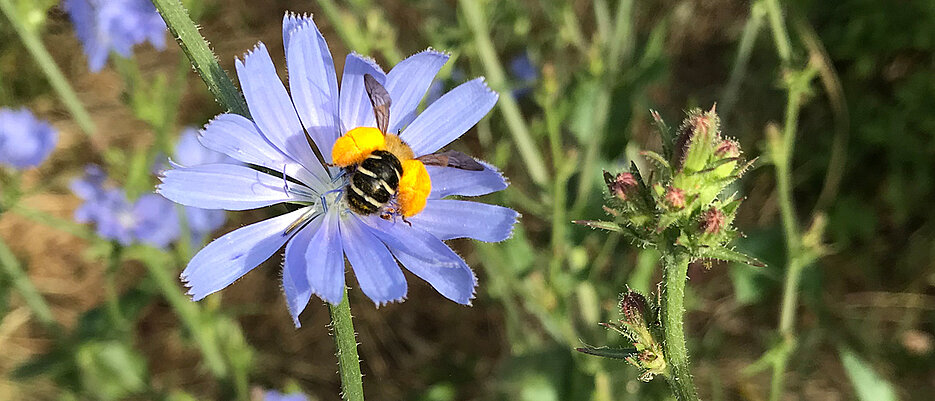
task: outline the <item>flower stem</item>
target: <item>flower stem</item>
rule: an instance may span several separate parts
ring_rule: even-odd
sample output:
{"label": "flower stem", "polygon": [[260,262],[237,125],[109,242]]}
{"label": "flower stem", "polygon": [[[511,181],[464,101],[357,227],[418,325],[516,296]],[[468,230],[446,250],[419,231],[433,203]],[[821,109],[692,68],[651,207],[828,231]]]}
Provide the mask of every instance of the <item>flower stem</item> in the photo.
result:
{"label": "flower stem", "polygon": [[231,112],[249,117],[249,112],[243,98],[231,79],[220,65],[216,56],[211,50],[207,41],[202,37],[187,11],[179,0],[151,0],[162,16],[171,32],[210,91],[215,96],[216,101]]}
{"label": "flower stem", "polygon": [[13,287],[17,290],[38,321],[53,333],[58,326],[46,301],[33,284],[17,259],[10,249],[0,237],[0,273],[8,278]]}
{"label": "flower stem", "polygon": [[187,329],[201,352],[209,369],[215,377],[222,378],[227,377],[227,368],[223,357],[217,343],[202,326],[204,319],[199,316],[200,312],[197,304],[190,301],[180,290],[175,276],[169,273],[170,266],[166,263],[157,263],[157,259],[152,257],[142,258],[143,263],[156,286],[175,312],[183,326]]}
{"label": "flower stem", "polygon": [[332,328],[337,351],[338,364],[342,385],[342,396],[345,401],[360,401],[364,400],[360,362],[357,350],[357,342],[354,330],[347,292],[345,287],[343,298],[339,305],[328,305],[332,323]]}
{"label": "flower stem", "polygon": [[781,351],[773,361],[773,369],[770,396],[771,401],[781,400],[784,387],[784,373],[795,344],[795,311],[798,305],[798,290],[802,270],[809,262],[803,258],[806,253],[802,248],[801,237],[792,194],[793,190],[791,164],[795,141],[795,134],[802,98],[808,91],[809,84],[818,71],[809,65],[806,70],[795,80],[789,84],[785,118],[781,141],[777,142],[770,150],[775,166],[780,217],[786,245],[786,273],[783,285],[783,293],[780,311],[779,333],[781,337]]}
{"label": "flower stem", "polygon": [[27,50],[45,75],[52,87],[56,92],[67,109],[83,132],[89,136],[97,130],[92,119],[81,103],[76,94],[41,41],[36,31],[27,27],[17,11],[15,6],[11,0],[0,0],[0,9],[5,15],[19,36]]}
{"label": "flower stem", "polygon": [[691,259],[688,254],[672,249],[667,249],[663,257],[664,267],[664,303],[663,308],[664,352],[670,372],[666,377],[674,394],[679,401],[690,401],[698,399],[689,367],[689,358],[684,335],[684,298],[688,267]]}
{"label": "flower stem", "polygon": [[[532,138],[527,124],[522,116],[517,103],[513,97],[507,94],[499,98],[499,106],[521,158],[525,164],[531,178],[536,184],[543,186],[547,185],[547,168],[540,152]],[[460,0],[459,5],[472,32],[478,53],[485,70],[487,81],[492,88],[505,93],[506,85],[506,79],[503,67],[495,51],[480,2],[473,0]]]}

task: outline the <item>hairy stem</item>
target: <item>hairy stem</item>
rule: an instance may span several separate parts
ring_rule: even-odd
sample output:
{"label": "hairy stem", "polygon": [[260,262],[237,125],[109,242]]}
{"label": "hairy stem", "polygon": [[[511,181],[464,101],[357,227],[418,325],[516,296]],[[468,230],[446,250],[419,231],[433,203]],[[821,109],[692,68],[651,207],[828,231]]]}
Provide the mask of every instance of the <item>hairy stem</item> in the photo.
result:
{"label": "hairy stem", "polygon": [[[517,103],[512,96],[506,94],[499,98],[498,104],[506,122],[520,156],[526,167],[531,178],[536,184],[544,186],[547,184],[547,168],[540,152],[533,139],[526,122],[522,116]],[[459,5],[473,34],[478,53],[484,67],[488,83],[494,90],[503,91],[507,88],[504,70],[494,48],[487,26],[487,22],[480,2],[473,0],[460,0]]]}
{"label": "hairy stem", "polygon": [[688,266],[691,260],[688,254],[672,249],[668,249],[663,256],[664,268],[664,301],[663,309],[664,351],[670,374],[666,377],[674,394],[679,401],[690,401],[698,399],[689,367],[689,359],[684,332],[684,300]]}
{"label": "hairy stem", "polygon": [[41,41],[39,36],[36,32],[25,25],[24,19],[20,17],[12,0],[0,0],[0,10],[4,13],[23,43],[25,47],[48,80],[50,84],[83,132],[89,136],[97,130],[92,119],[78,98],[74,90],[70,85],[57,65]]}
{"label": "hairy stem", "polygon": [[341,303],[337,305],[328,304],[332,323],[333,334],[337,350],[338,365],[342,384],[342,398],[347,401],[359,401],[364,400],[360,362],[357,350],[356,334],[354,330],[346,286]]}
{"label": "hairy stem", "polygon": [[208,42],[201,35],[188,13],[179,0],[151,0],[162,16],[171,32],[197,72],[215,97],[216,101],[231,112],[249,117],[249,112],[243,97],[219,63],[217,57],[210,48]]}

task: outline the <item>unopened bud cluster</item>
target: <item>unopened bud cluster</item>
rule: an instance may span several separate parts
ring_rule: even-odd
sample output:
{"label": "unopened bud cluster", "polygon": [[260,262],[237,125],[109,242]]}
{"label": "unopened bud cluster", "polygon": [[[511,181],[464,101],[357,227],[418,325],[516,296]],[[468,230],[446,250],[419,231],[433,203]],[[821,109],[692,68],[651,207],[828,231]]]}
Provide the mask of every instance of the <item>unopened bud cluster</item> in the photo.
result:
{"label": "unopened bud cluster", "polygon": [[582,348],[579,351],[600,356],[623,359],[642,370],[639,380],[649,381],[657,375],[668,375],[668,366],[663,353],[661,328],[658,319],[658,306],[649,303],[645,297],[638,292],[628,289],[626,293],[621,295],[620,307],[622,318],[618,322],[604,323],[600,325],[620,333],[632,344],[631,348],[610,352],[606,349]]}
{"label": "unopened bud cluster", "polygon": [[667,127],[657,113],[652,114],[663,137],[663,154],[647,151],[640,153],[646,160],[645,168],[639,169],[634,162],[629,170],[615,174],[604,172],[604,179],[609,191],[605,210],[613,217],[614,221],[583,221],[579,223],[598,228],[619,231],[641,246],[675,245],[697,258],[718,259],[760,265],[758,261],[735,252],[727,244],[740,235],[732,225],[741,199],[735,195],[721,197],[725,188],[740,177],[753,162],[743,163],[741,147],[736,141],[721,135],[718,116],[713,108],[705,113],[699,109],[690,111],[675,135],[671,135]]}

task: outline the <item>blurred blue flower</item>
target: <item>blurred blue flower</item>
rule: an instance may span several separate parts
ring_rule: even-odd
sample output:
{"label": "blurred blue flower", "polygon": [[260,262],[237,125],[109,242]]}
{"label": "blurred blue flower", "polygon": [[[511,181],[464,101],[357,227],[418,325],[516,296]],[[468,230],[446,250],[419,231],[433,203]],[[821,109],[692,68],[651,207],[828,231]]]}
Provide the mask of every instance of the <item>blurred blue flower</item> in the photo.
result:
{"label": "blurred blue flower", "polygon": [[274,390],[268,390],[264,395],[263,401],[308,401],[308,397],[306,395],[299,393],[284,394]]}
{"label": "blurred blue flower", "polygon": [[517,98],[524,96],[530,92],[539,77],[539,70],[533,63],[527,51],[521,54],[516,56],[510,61],[509,66],[510,74],[518,86],[512,91],[513,96]]}
{"label": "blurred blue flower", "polygon": [[63,5],[75,28],[76,34],[82,45],[88,60],[89,68],[92,72],[99,72],[104,66],[111,50],[127,58],[132,57],[132,47],[148,40],[156,49],[163,50],[166,45],[165,39],[167,28],[164,21],[149,0],[64,0]]}
{"label": "blurred blue flower", "polygon": [[131,204],[122,189],[105,187],[106,175],[97,165],[88,165],[84,177],[74,180],[71,184],[71,190],[85,202],[75,212],[75,218],[77,222],[94,224],[99,235],[103,238],[117,241],[125,246],[135,242],[139,242],[162,248],[166,247],[179,236],[179,228],[175,205],[157,194],[145,194]]}
{"label": "blurred blue flower", "polygon": [[311,18],[286,15],[283,28],[290,92],[284,86],[263,43],[234,63],[253,121],[234,114],[220,114],[205,127],[199,139],[206,146],[247,164],[263,167],[263,171],[243,165],[215,164],[173,169],[165,172],[157,192],[183,205],[215,209],[246,210],[285,202],[294,206],[294,211],[235,230],[210,243],[192,259],[181,275],[195,301],[224,288],[285,247],[282,284],[293,320],[299,327],[299,315],[314,294],[334,305],[341,301],[345,285],[345,256],[354,270],[360,289],[378,305],[406,298],[407,282],[397,262],[429,283],[443,296],[465,305],[473,298],[477,280],[468,265],[442,241],[464,237],[493,242],[509,238],[518,213],[507,208],[462,200],[442,199],[450,195],[479,196],[504,189],[508,184],[499,172],[489,165],[482,172],[428,166],[432,187],[426,208],[407,223],[351,213],[343,194],[347,179],[342,169],[324,167],[306,139],[306,131],[328,164],[335,139],[354,127],[376,126],[372,108],[364,88],[364,74],[369,74],[384,84],[392,99],[388,132],[399,132],[417,156],[432,153],[461,136],[487,114],[498,98],[480,78],[464,83],[440,98],[417,117],[416,110],[435,75],[449,56],[429,49],[408,58],[386,73],[373,61],[351,53],[346,59],[340,93],[332,57],[325,41]]}
{"label": "blurred blue flower", "polygon": [[57,131],[48,123],[38,119],[27,109],[15,110],[4,108],[0,110],[0,164],[20,169],[37,166],[45,160],[54,148],[58,137]]}

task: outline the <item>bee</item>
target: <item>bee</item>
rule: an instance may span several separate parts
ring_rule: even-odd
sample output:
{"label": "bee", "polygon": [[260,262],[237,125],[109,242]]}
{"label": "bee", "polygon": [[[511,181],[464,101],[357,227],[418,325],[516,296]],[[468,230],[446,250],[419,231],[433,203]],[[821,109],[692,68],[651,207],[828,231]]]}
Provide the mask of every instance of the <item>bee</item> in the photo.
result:
{"label": "bee", "polygon": [[426,165],[458,168],[471,171],[482,171],[485,167],[469,156],[455,150],[415,157],[410,147],[397,134],[387,133],[390,114],[391,99],[385,88],[371,74],[364,74],[364,85],[373,109],[377,127],[358,127],[350,130],[336,141],[332,150],[332,165],[344,168],[349,177],[345,192],[350,209],[361,216],[379,213],[382,218],[387,219],[399,214],[404,220],[418,213],[424,208],[431,189],[431,182]]}

